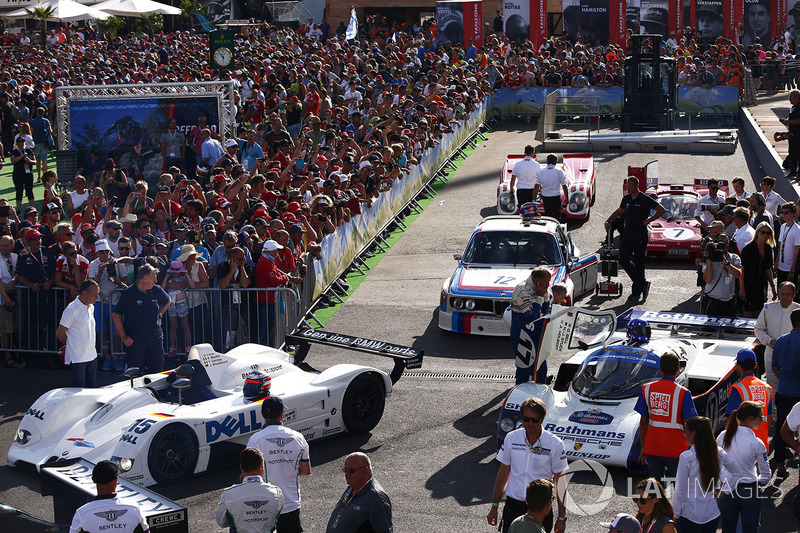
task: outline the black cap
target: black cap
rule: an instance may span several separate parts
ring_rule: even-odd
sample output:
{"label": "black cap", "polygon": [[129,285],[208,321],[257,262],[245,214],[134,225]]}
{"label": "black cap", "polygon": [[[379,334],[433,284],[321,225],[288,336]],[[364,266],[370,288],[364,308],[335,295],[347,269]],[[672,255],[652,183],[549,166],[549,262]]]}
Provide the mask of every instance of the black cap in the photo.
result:
{"label": "black cap", "polygon": [[97,484],[106,484],[118,478],[119,470],[116,464],[108,460],[101,460],[94,468],[92,472],[92,481]]}
{"label": "black cap", "polygon": [[283,413],[284,409],[284,404],[281,398],[276,396],[270,396],[263,401],[261,410],[262,414],[265,418],[274,418]]}
{"label": "black cap", "polygon": [[334,180],[330,179],[326,179],[323,183],[323,187],[336,187],[336,183]]}

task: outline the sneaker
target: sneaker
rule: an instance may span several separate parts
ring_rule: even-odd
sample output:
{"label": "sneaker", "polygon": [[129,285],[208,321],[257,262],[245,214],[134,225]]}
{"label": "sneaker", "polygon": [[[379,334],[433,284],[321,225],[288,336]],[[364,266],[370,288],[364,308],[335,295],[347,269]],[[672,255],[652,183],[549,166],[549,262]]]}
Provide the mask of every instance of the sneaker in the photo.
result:
{"label": "sneaker", "polygon": [[125,364],[120,360],[115,360],[112,362],[112,366],[116,371],[120,371],[120,372],[125,370]]}
{"label": "sneaker", "polygon": [[168,352],[167,357],[171,358],[175,358],[177,353],[176,349],[177,348],[173,346],[171,347],[170,347]]}
{"label": "sneaker", "polygon": [[110,371],[112,367],[111,359],[109,358],[105,358],[103,364],[101,368],[101,371]]}

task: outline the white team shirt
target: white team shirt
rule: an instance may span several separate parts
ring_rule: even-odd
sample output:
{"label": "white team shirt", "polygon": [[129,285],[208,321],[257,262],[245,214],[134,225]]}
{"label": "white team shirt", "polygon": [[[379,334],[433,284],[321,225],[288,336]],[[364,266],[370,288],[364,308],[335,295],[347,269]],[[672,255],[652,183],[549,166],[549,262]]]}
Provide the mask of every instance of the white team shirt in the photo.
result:
{"label": "white team shirt", "polygon": [[543,197],[556,197],[561,195],[561,187],[567,185],[566,179],[564,173],[553,165],[548,165],[539,172],[535,180],[536,184],[540,185],[541,189],[541,193]]}
{"label": "white team shirt", "polygon": [[511,175],[516,177],[516,189],[533,189],[536,182],[536,177],[542,168],[541,165],[530,156],[526,156],[525,158],[515,164]]}
{"label": "white team shirt", "polygon": [[90,533],[110,532],[119,533],[133,533],[138,525],[144,531],[148,531],[149,528],[140,508],[134,505],[121,503],[115,493],[112,497],[101,497],[90,502],[79,508],[75,514],[70,529],[70,533],[79,533],[83,532]]}
{"label": "white team shirt", "polygon": [[273,531],[276,522],[284,503],[283,493],[280,488],[264,481],[261,476],[246,476],[242,483],[231,486],[223,491],[219,504],[215,511],[215,517],[219,527],[229,527],[238,533],[261,533]]}
{"label": "white team shirt", "polygon": [[301,500],[298,471],[300,461],[309,461],[309,452],[308,445],[303,435],[281,424],[270,424],[250,437],[247,446],[257,448],[263,452],[265,464],[265,475],[268,482],[277,486],[282,490],[284,498],[283,514],[299,509]]}
{"label": "white team shirt", "polygon": [[[757,481],[765,483],[771,478],[771,471],[767,458],[767,451],[763,442],[757,437],[752,429],[739,426],[730,446],[726,451],[729,456],[733,458],[739,467],[738,472],[725,468],[725,464],[721,464],[722,491],[728,494],[740,483],[753,483]],[[718,446],[723,447],[724,437],[727,431],[723,430],[717,438]]]}
{"label": "white team shirt", "polygon": [[[695,448],[691,448],[680,455],[676,475],[674,491],[672,500],[676,519],[682,516],[697,524],[704,524],[720,516],[720,513],[714,493],[714,487],[704,487],[702,481]],[[718,446],[719,465],[723,468],[741,475],[740,469],[737,462]]]}
{"label": "white team shirt", "polygon": [[714,221],[715,215],[715,211],[703,210],[701,209],[701,205],[714,205],[721,208],[724,204],[725,196],[718,192],[715,200],[708,194],[700,198],[700,199],[695,210],[695,217],[700,216],[707,225]]}
{"label": "white team shirt", "polygon": [[749,199],[750,195],[751,194],[743,190],[742,195],[736,194],[734,191],[733,196],[738,200],[745,200]]}
{"label": "white team shirt", "polygon": [[791,271],[794,263],[797,251],[796,246],[800,246],[800,226],[793,222],[790,226],[787,224],[782,225],[780,231],[779,246],[780,250],[777,267],[779,271],[787,272]]}
{"label": "white team shirt", "polygon": [[779,209],[783,204],[787,202],[782,196],[773,190],[769,194],[765,196],[766,205],[765,210],[769,212],[773,217],[776,217]]}
{"label": "white team shirt", "polygon": [[67,341],[65,352],[65,364],[90,362],[97,357],[95,345],[96,337],[94,311],[94,305],[86,305],[76,297],[65,309],[61,317],[60,325],[68,328],[66,333]]}
{"label": "white team shirt", "polygon": [[755,229],[750,226],[749,224],[745,223],[741,228],[737,228],[734,233],[733,237],[738,247],[740,256],[745,246],[752,240],[755,235]]}
{"label": "white team shirt", "polygon": [[532,480],[539,479],[552,479],[555,474],[565,471],[567,467],[567,463],[564,444],[558,437],[547,431],[543,430],[541,435],[537,442],[528,444],[524,427],[520,428],[507,434],[497,456],[497,460],[504,465],[510,465],[510,473],[506,492],[507,496],[521,501],[525,500],[527,487]]}

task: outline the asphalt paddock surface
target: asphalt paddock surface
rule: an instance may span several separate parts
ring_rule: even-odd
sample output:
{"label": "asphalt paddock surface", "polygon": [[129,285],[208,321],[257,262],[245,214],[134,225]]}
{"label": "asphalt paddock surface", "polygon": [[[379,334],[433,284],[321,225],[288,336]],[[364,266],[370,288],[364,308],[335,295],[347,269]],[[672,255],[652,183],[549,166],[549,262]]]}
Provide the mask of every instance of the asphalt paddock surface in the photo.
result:
{"label": "asphalt paddock surface", "polygon": [[[332,509],[346,485],[340,469],[347,454],[360,449],[372,458],[375,475],[392,498],[395,530],[412,532],[491,531],[486,519],[497,469],[495,427],[500,404],[514,381],[509,339],[446,334],[437,327],[437,307],[443,281],[457,266],[451,255],[462,251],[471,232],[482,217],[495,213],[495,187],[506,153],[521,153],[525,144],[534,144],[532,126],[508,124],[497,130],[472,154],[438,196],[327,324],[327,330],[409,345],[426,350],[423,368],[401,378],[387,402],[383,419],[370,435],[345,435],[311,444],[312,476],[301,480],[303,502],[301,514],[306,531],[323,532]],[[595,154],[599,194],[588,221],[569,225],[581,253],[595,252],[604,236],[603,221],[619,204],[628,165],[639,166],[658,158],[662,183],[691,183],[695,177],[744,177],[751,192],[762,175],[746,145],[742,145],[730,156],[658,154]],[[618,469],[585,470],[569,475],[569,531],[593,531],[618,512],[636,513],[629,491],[641,478]],[[0,442],[10,443],[23,412],[46,389],[67,384],[66,372],[0,370]],[[222,489],[238,480],[238,470],[231,466],[221,466],[214,471],[176,485],[155,489],[189,508],[190,531],[219,531],[212,515]],[[649,262],[647,275],[652,284],[649,300],[638,308],[649,310],[698,312],[699,297],[693,264],[679,262]],[[7,467],[3,456],[0,468],[0,500],[44,518],[52,517],[51,500],[39,496],[39,479],[33,473]],[[762,512],[762,531],[794,531],[791,510],[797,490],[797,460],[789,462],[791,476],[769,490]],[[343,361],[364,364],[391,371],[391,360],[315,345],[306,360],[319,370]],[[581,307],[628,310],[629,279],[620,273],[626,291],[621,299],[594,298],[580,302]],[[550,363],[553,375],[559,361]]]}

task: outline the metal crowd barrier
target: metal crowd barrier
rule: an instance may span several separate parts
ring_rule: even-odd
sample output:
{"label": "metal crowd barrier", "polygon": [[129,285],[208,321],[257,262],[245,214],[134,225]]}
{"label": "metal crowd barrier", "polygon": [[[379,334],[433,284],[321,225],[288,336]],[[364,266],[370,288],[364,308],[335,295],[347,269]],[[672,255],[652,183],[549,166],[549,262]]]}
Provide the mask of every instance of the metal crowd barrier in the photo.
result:
{"label": "metal crowd barrier", "polygon": [[[190,306],[188,320],[191,343],[185,341],[181,318],[175,318],[175,331],[168,312],[159,320],[163,332],[165,354],[171,345],[171,334],[176,333],[175,346],[182,348],[201,343],[210,343],[216,351],[225,352],[244,343],[255,343],[279,347],[284,344],[286,335],[293,332],[302,315],[301,295],[291,288],[226,288],[188,289],[187,300]],[[67,289],[55,288],[45,291],[34,291],[18,285],[15,296],[18,303],[12,311],[0,310],[0,326],[3,332],[11,328],[10,337],[2,335],[2,348],[13,352],[44,355],[58,353],[58,344],[55,333],[63,311],[72,299]],[[97,325],[98,353],[103,356],[123,357],[124,351],[110,315],[124,289],[115,289],[108,297],[111,304],[100,310],[101,302],[97,301],[95,314]],[[275,304],[257,304],[257,292],[274,294]]]}

